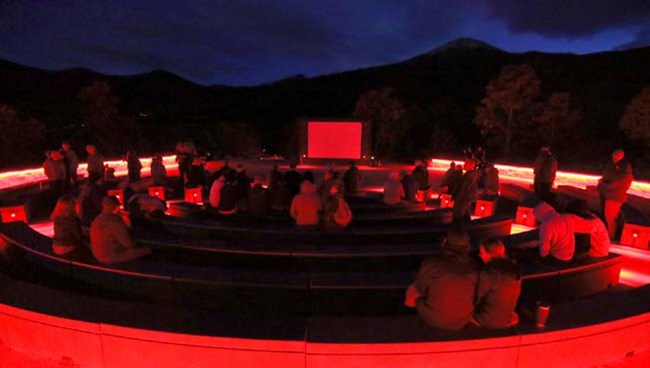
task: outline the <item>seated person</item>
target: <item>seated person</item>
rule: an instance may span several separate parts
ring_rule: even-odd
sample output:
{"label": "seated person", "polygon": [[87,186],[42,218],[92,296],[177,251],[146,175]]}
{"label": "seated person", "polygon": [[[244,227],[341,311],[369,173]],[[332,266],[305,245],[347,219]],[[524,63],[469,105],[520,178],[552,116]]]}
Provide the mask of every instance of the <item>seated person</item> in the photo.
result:
{"label": "seated person", "polygon": [[212,184],[210,189],[209,196],[209,202],[210,206],[216,209],[219,207],[220,200],[221,190],[225,183],[226,179],[226,175],[222,174],[219,174]]}
{"label": "seated person", "polygon": [[269,203],[269,196],[268,189],[264,188],[263,183],[262,177],[258,176],[255,176],[253,182],[253,186],[249,188],[247,193],[248,199],[248,209],[251,214],[259,216],[264,216],[268,213]]}
{"label": "seated person", "polygon": [[329,197],[326,200],[324,204],[323,219],[323,226],[325,230],[332,231],[344,229],[352,221],[352,211],[347,203],[339,192],[339,188],[338,184],[330,187]]}
{"label": "seated person", "polygon": [[301,192],[292,199],[290,210],[290,214],[298,226],[315,226],[319,224],[319,213],[322,209],[320,198],[317,193],[317,189],[315,185],[308,181],[303,181],[301,188]]}
{"label": "seated person", "polygon": [[166,203],[157,197],[149,195],[148,193],[139,193],[131,195],[127,203],[127,207],[131,215],[137,217],[144,215],[146,215],[154,217],[163,215],[167,208]]}
{"label": "seated person", "polygon": [[89,176],[85,185],[84,185],[78,198],[80,213],[80,217],[81,221],[84,226],[90,226],[92,222],[102,211],[102,201],[106,193],[106,191],[102,184],[102,177],[95,175]]}
{"label": "seated person", "polygon": [[239,200],[239,191],[234,182],[230,179],[227,178],[220,191],[220,195],[218,207],[218,212],[223,215],[229,215],[237,213],[237,207]]}
{"label": "seated person", "polygon": [[471,320],[474,308],[474,299],[478,276],[478,266],[469,255],[469,236],[466,232],[459,230],[452,230],[448,235],[439,254],[430,257],[424,260],[414,282],[407,290],[405,304],[416,308],[423,321],[430,326],[450,330],[458,330],[464,328]]}
{"label": "seated person", "polygon": [[390,173],[388,180],[384,184],[383,195],[383,199],[384,203],[390,205],[397,204],[401,203],[401,199],[405,196],[404,190],[401,182],[400,181],[400,175],[398,171],[394,171]]}
{"label": "seated person", "polygon": [[515,310],[521,289],[521,280],[516,263],[507,258],[504,244],[500,240],[493,239],[480,242],[479,255],[484,264],[479,276],[475,299],[474,322],[482,327],[493,329],[506,328],[517,324],[519,320]]}
{"label": "seated person", "polygon": [[567,206],[567,217],[571,224],[575,233],[589,234],[590,244],[587,256],[595,258],[606,257],[609,253],[609,249],[611,244],[607,228],[603,221],[590,211],[589,207],[586,201],[582,200],[575,200]]}
{"label": "seated person", "polygon": [[575,250],[575,241],[574,232],[570,221],[566,215],[559,214],[552,206],[545,202],[541,202],[533,209],[533,213],[537,221],[541,223],[539,230],[539,254],[543,259],[551,255],[550,261],[557,260],[565,262],[570,261],[573,257]]}
{"label": "seated person", "polygon": [[271,211],[275,213],[284,214],[288,213],[292,199],[289,188],[286,182],[281,175],[275,183],[274,183],[273,187],[269,188],[269,199],[270,207]]}
{"label": "seated person", "polygon": [[104,198],[102,202],[103,206],[103,212],[92,222],[90,236],[92,252],[96,259],[100,262],[107,264],[121,263],[142,257],[151,253],[151,250],[147,247],[137,245],[132,239],[127,226],[120,215],[120,204],[116,197],[110,196]]}
{"label": "seated person", "polygon": [[83,246],[83,239],[80,219],[79,219],[76,208],[76,201],[74,197],[70,195],[66,195],[58,199],[51,217],[53,222],[54,234],[52,239],[53,253],[64,258],[73,258]]}

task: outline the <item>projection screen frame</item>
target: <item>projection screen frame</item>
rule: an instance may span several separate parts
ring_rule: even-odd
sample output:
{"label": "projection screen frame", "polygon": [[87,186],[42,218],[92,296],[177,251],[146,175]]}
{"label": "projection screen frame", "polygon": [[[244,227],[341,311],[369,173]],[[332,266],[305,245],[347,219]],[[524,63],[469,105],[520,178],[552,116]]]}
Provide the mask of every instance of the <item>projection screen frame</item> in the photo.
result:
{"label": "projection screen frame", "polygon": [[[301,163],[311,163],[348,162],[352,160],[361,163],[366,163],[370,162],[372,156],[371,133],[371,127],[370,123],[362,119],[348,118],[302,118],[297,121],[297,126],[299,138],[299,158]],[[308,125],[310,122],[345,123],[357,122],[361,124],[361,150],[359,158],[340,158],[310,157],[309,154]]]}

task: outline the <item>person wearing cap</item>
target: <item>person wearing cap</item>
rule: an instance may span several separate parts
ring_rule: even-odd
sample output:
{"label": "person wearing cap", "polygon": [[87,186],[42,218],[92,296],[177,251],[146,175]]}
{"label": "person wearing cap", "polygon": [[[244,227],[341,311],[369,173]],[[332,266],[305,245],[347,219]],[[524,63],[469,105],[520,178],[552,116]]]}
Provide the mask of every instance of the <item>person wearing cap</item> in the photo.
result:
{"label": "person wearing cap", "polygon": [[137,245],[133,240],[126,224],[120,215],[120,204],[116,197],[112,196],[104,197],[102,202],[103,208],[102,213],[92,222],[90,234],[91,246],[93,255],[99,262],[107,264],[112,264],[125,262],[136,259],[151,253],[151,250],[147,247]]}
{"label": "person wearing cap", "polygon": [[401,203],[402,198],[405,196],[404,190],[401,182],[400,181],[400,175],[398,171],[394,171],[390,173],[388,180],[384,183],[383,194],[383,200],[385,204],[392,205]]}
{"label": "person wearing cap", "polygon": [[560,214],[552,206],[545,202],[540,202],[533,210],[536,221],[540,223],[539,230],[539,256],[552,262],[556,261],[567,262],[572,259],[575,251],[575,242],[574,231],[570,219],[565,215]]}
{"label": "person wearing cap", "polygon": [[521,279],[517,265],[507,257],[504,244],[498,239],[488,239],[480,242],[479,249],[479,256],[483,262],[483,266],[479,274],[476,292],[473,322],[484,328],[495,329],[505,328],[518,324],[519,318],[515,311],[521,290]]}
{"label": "person wearing cap", "polygon": [[429,326],[449,330],[458,330],[463,328],[471,321],[474,309],[474,300],[478,277],[478,265],[469,255],[470,246],[468,232],[456,229],[451,231],[444,242],[439,254],[426,258],[422,263],[414,282],[407,288],[405,305],[416,308],[421,319]]}
{"label": "person wearing cap", "polygon": [[605,165],[601,179],[599,180],[598,189],[600,195],[601,209],[604,216],[608,232],[610,239],[615,239],[617,231],[617,222],[619,218],[621,208],[627,198],[626,194],[633,181],[633,177],[631,165],[625,159],[624,150],[618,149],[611,154],[611,160]]}
{"label": "person wearing cap", "polygon": [[472,207],[478,198],[478,181],[480,177],[480,171],[476,169],[476,161],[472,159],[467,159],[464,164],[465,173],[462,177],[457,189],[452,195],[452,200],[454,201],[453,212],[453,217],[454,221],[464,221],[469,220],[472,212]]}
{"label": "person wearing cap", "polygon": [[538,155],[534,163],[534,188],[535,192],[539,198],[544,199],[550,192],[556,176],[557,168],[557,162],[549,146],[542,146]]}

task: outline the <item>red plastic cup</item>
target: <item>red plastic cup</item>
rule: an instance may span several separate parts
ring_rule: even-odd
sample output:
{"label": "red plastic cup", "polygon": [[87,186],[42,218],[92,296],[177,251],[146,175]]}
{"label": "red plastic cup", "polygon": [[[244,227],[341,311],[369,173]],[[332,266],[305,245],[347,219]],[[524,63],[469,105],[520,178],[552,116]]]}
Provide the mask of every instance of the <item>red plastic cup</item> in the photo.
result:
{"label": "red plastic cup", "polygon": [[547,303],[541,302],[537,302],[536,307],[536,326],[539,328],[544,328],[546,324],[547,319],[550,312],[550,305]]}

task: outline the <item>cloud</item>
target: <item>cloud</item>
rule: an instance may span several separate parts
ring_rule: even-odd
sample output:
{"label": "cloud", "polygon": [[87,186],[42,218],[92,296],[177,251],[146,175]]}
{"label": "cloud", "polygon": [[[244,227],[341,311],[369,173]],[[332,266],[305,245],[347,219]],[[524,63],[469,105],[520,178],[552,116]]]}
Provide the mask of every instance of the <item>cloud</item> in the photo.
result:
{"label": "cloud", "polygon": [[646,47],[650,46],[650,27],[649,27],[642,30],[637,33],[634,40],[620,45],[615,48],[617,50],[623,50],[635,48]]}
{"label": "cloud", "polygon": [[516,0],[487,0],[479,3],[475,0],[469,0],[469,2],[479,7],[481,3],[488,15],[505,23],[511,32],[530,32],[550,36],[560,36],[579,37],[592,35],[601,31],[612,28],[647,25],[650,21],[650,0],[528,0],[524,1]]}

